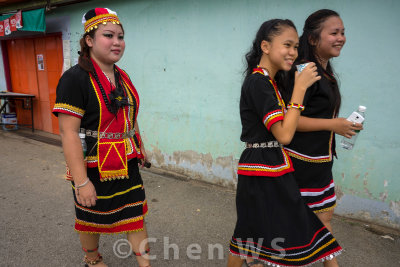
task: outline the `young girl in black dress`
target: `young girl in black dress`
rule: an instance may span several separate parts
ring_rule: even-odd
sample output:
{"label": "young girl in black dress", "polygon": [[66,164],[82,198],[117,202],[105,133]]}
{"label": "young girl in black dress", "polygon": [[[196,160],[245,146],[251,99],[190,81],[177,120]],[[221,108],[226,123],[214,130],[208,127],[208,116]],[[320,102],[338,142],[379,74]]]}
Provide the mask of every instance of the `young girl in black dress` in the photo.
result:
{"label": "young girl in black dress", "polygon": [[[333,157],[335,153],[335,133],[348,137],[354,135],[356,130],[361,130],[363,125],[354,123],[338,117],[341,100],[338,84],[333,72],[330,59],[334,57],[338,57],[346,41],[343,22],[338,13],[332,10],[323,9],[315,12],[308,17],[305,23],[302,36],[300,37],[299,56],[295,64],[312,61],[316,63],[318,73],[322,78],[307,90],[303,103],[306,108],[300,117],[296,132],[290,145],[285,148],[292,160],[295,170],[294,175],[299,186],[304,200],[328,229],[332,231],[330,223],[336,203],[336,198],[332,173]],[[339,266],[334,259],[323,264],[327,267]],[[286,89],[290,89],[294,76],[289,74]]]}
{"label": "young girl in black dress", "polygon": [[263,23],[258,31],[250,52],[246,55],[247,65],[246,76],[243,83],[240,101],[240,113],[242,124],[241,140],[247,144],[241,156],[238,167],[238,180],[236,201],[237,211],[237,221],[234,233],[230,243],[229,267],[241,267],[244,257],[249,266],[261,266],[266,263],[275,266],[304,266],[321,260],[330,259],[341,252],[341,248],[331,234],[304,202],[294,177],[292,164],[282,145],[289,144],[295,132],[300,113],[303,109],[303,98],[307,88],[320,79],[315,64],[311,63],[300,73],[296,73],[293,93],[289,103],[285,104],[278,89],[275,79],[281,76],[282,71],[290,70],[298,54],[297,49],[299,41],[295,25],[289,20],[274,19]]}

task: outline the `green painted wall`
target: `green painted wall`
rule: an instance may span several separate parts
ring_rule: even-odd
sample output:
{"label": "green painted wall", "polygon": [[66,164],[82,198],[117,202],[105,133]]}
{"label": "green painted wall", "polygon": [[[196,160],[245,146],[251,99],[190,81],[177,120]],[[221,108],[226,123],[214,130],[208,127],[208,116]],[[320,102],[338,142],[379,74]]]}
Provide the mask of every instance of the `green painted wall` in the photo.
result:
{"label": "green painted wall", "polygon": [[146,146],[150,153],[154,166],[188,175],[194,178],[227,185],[236,184],[236,164],[243,147],[239,139],[241,128],[238,109],[244,57],[260,24],[264,21],[273,18],[289,18],[293,20],[301,33],[304,21],[309,14],[321,8],[332,8],[340,13],[346,28],[347,42],[340,57],[332,61],[340,79],[343,98],[341,115],[347,117],[360,103],[368,107],[365,129],[361,134],[353,151],[338,150],[339,159],[335,162],[334,176],[338,191],[338,213],[375,221],[400,228],[400,168],[398,163],[399,141],[397,134],[400,130],[397,115],[397,61],[400,57],[400,52],[396,45],[400,40],[398,29],[400,25],[400,2],[395,0],[373,1],[319,0],[297,1],[282,0],[276,1],[255,1],[231,0],[227,1],[197,0],[158,0],[116,1],[94,1],[54,10],[46,17],[70,16],[71,63],[76,60],[79,39],[83,31],[81,19],[85,11],[96,6],[105,6],[117,11],[126,30],[126,52],[119,65],[128,71],[141,96],[141,106],[139,120]]}

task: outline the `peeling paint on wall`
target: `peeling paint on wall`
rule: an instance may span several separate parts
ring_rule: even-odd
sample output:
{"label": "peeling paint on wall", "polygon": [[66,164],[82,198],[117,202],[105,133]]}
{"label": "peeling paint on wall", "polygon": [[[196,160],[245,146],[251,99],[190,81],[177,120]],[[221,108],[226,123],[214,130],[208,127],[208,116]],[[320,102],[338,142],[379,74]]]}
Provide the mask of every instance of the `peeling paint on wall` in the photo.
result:
{"label": "peeling paint on wall", "polygon": [[337,199],[337,201],[341,201],[340,200],[343,196],[344,194],[342,190],[341,186],[337,185],[335,185],[335,192]]}
{"label": "peeling paint on wall", "polygon": [[400,217],[400,201],[396,201],[395,203],[393,200],[390,204],[390,207],[393,212],[399,217]]}
{"label": "peeling paint on wall", "polygon": [[163,153],[158,148],[153,148],[153,151],[148,151],[149,159],[153,162],[154,166],[169,171],[175,172],[179,174],[185,175],[193,179],[201,180],[212,183],[228,187],[234,188],[236,184],[237,178],[236,172],[237,170],[237,163],[232,156],[220,157],[213,159],[212,155],[209,153],[204,154],[193,151],[176,151],[171,155]]}
{"label": "peeling paint on wall", "polygon": [[390,227],[400,230],[400,201],[388,203],[358,197],[353,195],[344,194],[337,200],[338,204],[335,209],[335,213],[345,217],[356,218],[364,221],[368,221],[373,223]]}

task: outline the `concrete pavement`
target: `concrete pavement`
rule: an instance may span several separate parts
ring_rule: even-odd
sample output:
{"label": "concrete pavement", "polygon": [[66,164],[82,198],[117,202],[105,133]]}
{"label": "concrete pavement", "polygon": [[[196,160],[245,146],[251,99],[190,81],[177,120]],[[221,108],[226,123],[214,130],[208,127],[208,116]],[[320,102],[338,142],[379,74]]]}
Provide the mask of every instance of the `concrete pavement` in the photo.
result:
{"label": "concrete pavement", "polygon": [[[82,261],[83,254],[80,248],[78,236],[73,230],[74,220],[74,209],[70,185],[62,178],[65,170],[63,155],[58,136],[37,132],[34,136],[23,130],[6,132],[0,129],[0,207],[1,211],[0,224],[0,266],[83,266]],[[151,254],[156,258],[152,263],[152,267],[184,266],[197,267],[226,266],[228,243],[234,227],[236,217],[235,210],[235,192],[229,189],[219,187],[192,180],[183,180],[147,171],[142,171],[149,207],[149,213],[146,219],[151,243]],[[338,257],[340,266],[363,267],[400,266],[400,233],[394,230],[339,217],[335,217],[333,222],[334,234],[344,249],[344,253]],[[127,253],[124,235],[109,235],[101,237],[100,250],[106,262],[110,267],[123,266],[138,266],[132,256],[125,258]],[[38,140],[44,139],[52,142],[44,143]]]}

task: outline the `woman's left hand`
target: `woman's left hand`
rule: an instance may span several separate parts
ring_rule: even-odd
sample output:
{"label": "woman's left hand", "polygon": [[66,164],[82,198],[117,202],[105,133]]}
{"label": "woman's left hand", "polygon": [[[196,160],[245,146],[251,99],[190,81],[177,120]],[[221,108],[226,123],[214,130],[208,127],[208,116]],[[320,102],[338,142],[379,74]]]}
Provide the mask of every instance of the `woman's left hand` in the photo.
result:
{"label": "woman's left hand", "polygon": [[148,162],[147,154],[143,145],[142,143],[141,148],[141,153],[143,156],[144,157],[140,159],[140,164],[142,168],[144,167],[146,162]]}
{"label": "woman's left hand", "polygon": [[350,138],[354,135],[355,135],[357,130],[363,130],[363,125],[359,123],[354,123],[344,118],[335,118],[334,120],[333,118],[334,125],[333,123],[333,128],[332,130],[337,134],[341,135],[345,137]]}
{"label": "woman's left hand", "polygon": [[[140,159],[140,164],[143,169],[143,167],[150,168],[151,164],[148,160],[147,155],[143,142],[141,140],[140,145],[140,151],[143,157],[144,158]],[[140,137],[139,125],[137,119],[135,122],[135,126],[134,126],[136,133],[138,133]]]}

